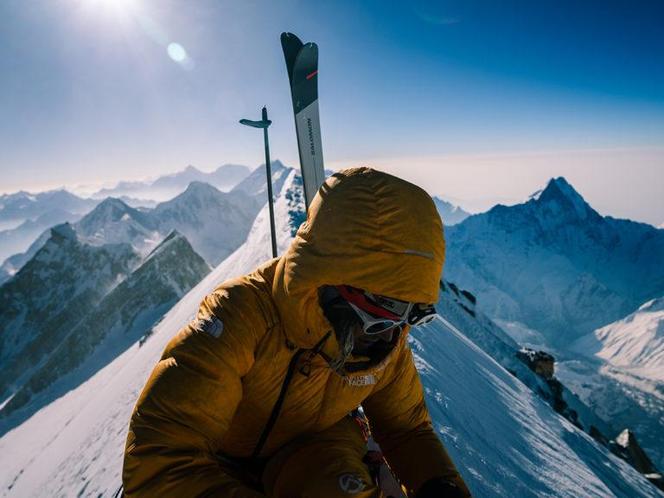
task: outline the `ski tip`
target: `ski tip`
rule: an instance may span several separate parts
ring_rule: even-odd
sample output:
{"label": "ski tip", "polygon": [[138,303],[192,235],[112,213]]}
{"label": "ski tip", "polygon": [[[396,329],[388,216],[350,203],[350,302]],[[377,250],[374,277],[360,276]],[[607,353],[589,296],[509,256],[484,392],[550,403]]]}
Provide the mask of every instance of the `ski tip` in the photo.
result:
{"label": "ski tip", "polygon": [[306,53],[311,54],[310,56],[313,56],[317,61],[318,57],[318,47],[316,43],[312,42],[308,42],[303,46],[301,50]]}
{"label": "ski tip", "polygon": [[294,34],[290,32],[282,32],[280,37],[281,39],[282,44],[286,42],[297,42],[301,45],[303,44],[299,38]]}

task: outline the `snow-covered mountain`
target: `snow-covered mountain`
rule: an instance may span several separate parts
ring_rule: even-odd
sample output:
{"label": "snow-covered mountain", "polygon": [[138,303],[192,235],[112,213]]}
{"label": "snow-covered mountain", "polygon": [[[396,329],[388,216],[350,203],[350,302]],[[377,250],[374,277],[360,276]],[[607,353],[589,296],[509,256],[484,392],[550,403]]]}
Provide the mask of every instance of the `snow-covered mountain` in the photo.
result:
{"label": "snow-covered mountain", "polygon": [[159,204],[153,209],[133,209],[119,199],[107,198],[79,222],[74,225],[77,232],[90,243],[97,244],[111,243],[121,241],[131,244],[135,249],[144,254],[150,251],[172,230],[176,230],[185,235],[196,251],[212,264],[217,264],[226,257],[245,240],[249,229],[261,205],[255,198],[243,192],[225,193],[206,183],[192,182],[186,190],[171,200]]}
{"label": "snow-covered mountain", "polygon": [[132,208],[119,199],[109,197],[103,201],[94,209],[74,225],[77,235],[88,243],[94,245],[102,245],[110,243],[127,243],[143,254],[154,248],[164,236],[159,230],[150,213]]}
{"label": "snow-covered mountain", "polygon": [[46,242],[51,237],[51,228],[45,230],[33,241],[25,252],[15,254],[4,261],[0,267],[0,285],[1,285],[12,277],[29,261]]}
{"label": "snow-covered mountain", "polygon": [[[254,170],[250,174],[233,188],[233,192],[242,191],[258,198],[263,202],[267,202],[267,186],[265,164],[262,164]],[[286,167],[280,160],[275,160],[271,162],[271,172],[272,176],[273,192],[280,192],[289,173],[292,168]]]}
{"label": "snow-covered mountain", "polygon": [[92,198],[103,199],[107,197],[119,197],[126,196],[131,198],[148,199],[156,201],[164,201],[178,195],[184,191],[191,182],[202,182],[207,183],[222,191],[228,191],[249,175],[250,170],[246,166],[230,164],[226,164],[209,173],[201,171],[190,165],[182,171],[169,175],[162,176],[153,181],[139,182],[120,182],[115,187],[102,189],[93,194]]}
{"label": "snow-covered mountain", "polygon": [[[26,251],[34,240],[43,232],[53,226],[66,222],[75,222],[84,214],[95,206],[98,201],[81,198],[64,190],[55,190],[34,194],[22,191],[12,194],[0,195],[0,263],[11,256]],[[0,282],[9,275],[9,268],[4,271],[0,271]]]}
{"label": "snow-covered mountain", "polygon": [[659,468],[664,468],[664,377],[664,300],[660,298],[646,303],[630,315],[581,338],[571,345],[570,349],[583,356],[566,355],[557,365],[561,378],[597,413],[619,430],[628,427],[637,435],[641,445]]}
{"label": "snow-covered mountain", "polygon": [[149,215],[162,232],[175,229],[185,235],[197,252],[213,265],[218,264],[244,242],[253,221],[260,208],[267,201],[267,197],[261,201],[241,191],[225,193],[205,183],[192,182],[183,193],[171,200],[158,205]]}
{"label": "snow-covered mountain", "polygon": [[96,205],[98,201],[79,197],[65,190],[61,189],[32,194],[24,191],[11,194],[0,195],[0,229],[7,229],[6,224],[14,224],[13,228],[28,220],[35,220],[39,217],[55,210],[65,211],[74,214],[82,215]]}
{"label": "snow-covered mountain", "polygon": [[82,215],[69,212],[59,208],[55,208],[33,219],[27,219],[17,227],[9,230],[0,231],[0,261],[4,261],[7,258],[15,254],[21,253],[27,250],[32,242],[45,230],[53,226],[66,222],[76,222]]}
{"label": "snow-covered mountain", "polygon": [[590,361],[587,357],[566,355],[556,362],[556,372],[561,381],[583,400],[598,416],[609,422],[615,430],[609,436],[615,438],[622,429],[627,428],[636,434],[642,447],[659,469],[664,468],[664,398],[664,384],[635,376],[623,369],[600,361]]}
{"label": "snow-covered mountain", "polygon": [[[193,249],[184,236],[174,230],[127,278],[105,295],[98,305],[84,312],[81,320],[67,332],[40,368],[35,371],[0,411],[0,417],[6,418],[30,402],[30,409],[13,418],[12,425],[63,393],[76,387],[137,341],[153,326],[155,322],[210,271],[210,267]],[[40,399],[35,396],[44,392]]]}
{"label": "snow-covered mountain", "polygon": [[[415,352],[435,425],[475,496],[482,497],[507,496],[621,497],[660,496],[659,492],[631,467],[558,415],[532,391],[463,335],[448,329],[439,321],[413,333],[411,344]],[[119,484],[127,422],[138,394],[168,340],[194,316],[201,299],[222,281],[249,271],[270,257],[267,207],[257,217],[245,243],[215,269],[171,309],[143,340],[133,345],[76,388],[66,392],[11,431],[0,430],[4,434],[0,439],[0,496],[112,496]],[[293,234],[293,226],[303,219],[304,208],[297,175],[290,171],[277,195],[276,204],[279,252],[284,252]],[[473,324],[475,310],[466,301],[464,310],[448,291],[439,304],[457,312],[452,318],[459,327]],[[485,316],[475,323],[475,334],[479,336],[491,328]],[[494,326],[496,336],[506,343],[510,340]]]}
{"label": "snow-covered mountain", "polygon": [[[154,208],[133,208],[120,199],[110,197],[101,202],[81,219],[72,225],[80,239],[90,244],[98,246],[111,243],[127,243],[144,256],[152,250],[174,229],[186,236],[196,251],[212,264],[217,264],[226,257],[244,241],[253,220],[260,208],[267,200],[267,196],[258,196],[241,191],[225,193],[207,184],[193,181],[186,190],[171,200],[159,204]],[[12,277],[43,245],[51,234],[48,228],[38,236],[25,252],[8,257],[0,268],[0,285]],[[277,183],[283,183],[284,172],[291,170],[285,167],[274,176]]]}
{"label": "snow-covered mountain", "polygon": [[0,399],[4,399],[27,378],[92,308],[98,304],[103,297],[132,271],[139,262],[139,257],[128,244],[119,244],[94,247],[80,242],[70,224],[62,224],[51,230],[51,235],[47,242],[17,274],[0,288],[0,338],[0,361],[3,366],[0,370]]}
{"label": "snow-covered mountain", "polygon": [[599,329],[579,339],[572,345],[572,349],[584,355],[600,358],[613,366],[629,371],[634,376],[658,381],[664,384],[664,298],[658,298],[643,304],[637,311],[622,319]]}
{"label": "snow-covered mountain", "polygon": [[599,216],[563,178],[556,178],[526,203],[508,207],[499,205],[487,212],[469,217],[464,222],[446,229],[447,251],[446,277],[477,295],[485,311],[493,318],[524,325],[541,333],[549,344],[563,348],[572,341],[633,311],[643,302],[664,294],[664,232],[646,224]]}
{"label": "snow-covered mountain", "polygon": [[436,196],[432,196],[437,210],[443,222],[444,226],[451,226],[459,223],[466,219],[471,214],[464,210],[459,206],[457,206]]}
{"label": "snow-covered mountain", "polygon": [[625,426],[631,429],[659,467],[664,466],[664,418],[664,389],[656,383],[630,374],[623,366],[617,367],[581,356],[569,347],[574,341],[633,312],[643,302],[664,295],[664,232],[649,225],[599,216],[562,177],[550,181],[546,188],[536,193],[526,203],[508,207],[498,205],[486,213],[472,216],[460,224],[445,230],[448,246],[446,276],[477,295],[479,306],[517,341],[555,352],[557,377],[615,429],[608,437],[615,437]]}

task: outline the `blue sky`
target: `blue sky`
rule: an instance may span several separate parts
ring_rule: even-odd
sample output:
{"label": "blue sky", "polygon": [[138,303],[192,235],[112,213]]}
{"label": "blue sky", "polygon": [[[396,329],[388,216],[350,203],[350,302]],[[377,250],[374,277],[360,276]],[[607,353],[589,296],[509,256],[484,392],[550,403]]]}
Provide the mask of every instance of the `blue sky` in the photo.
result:
{"label": "blue sky", "polygon": [[[540,187],[549,175],[563,174],[607,213],[657,223],[664,222],[664,206],[659,186],[664,184],[664,2],[470,1],[411,2],[365,1],[306,2],[302,1],[144,0],[4,0],[0,6],[0,191],[29,190],[149,177],[176,171],[190,164],[208,171],[227,161],[255,166],[262,161],[261,135],[237,124],[240,117],[258,118],[260,106],[267,105],[274,123],[270,130],[273,156],[294,165],[298,164],[291,105],[279,41],[280,31],[289,30],[320,45],[320,102],[325,160],[332,167],[372,163],[425,185],[432,193],[488,204],[499,199],[515,201]],[[184,63],[169,58],[167,46],[177,42],[188,54]],[[618,204],[608,192],[622,188],[634,193]]]}

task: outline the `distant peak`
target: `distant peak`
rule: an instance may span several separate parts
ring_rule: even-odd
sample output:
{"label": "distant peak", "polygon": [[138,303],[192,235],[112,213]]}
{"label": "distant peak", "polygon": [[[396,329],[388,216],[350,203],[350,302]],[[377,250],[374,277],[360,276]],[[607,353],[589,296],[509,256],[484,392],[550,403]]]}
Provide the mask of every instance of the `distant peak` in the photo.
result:
{"label": "distant peak", "polygon": [[166,246],[179,239],[187,239],[176,229],[172,229],[168,234],[157,246],[150,254],[149,257],[156,253],[161,251]]}
{"label": "distant peak", "polygon": [[188,173],[198,173],[199,171],[197,168],[192,165],[188,165],[185,169],[184,171]]}
{"label": "distant peak", "polygon": [[168,234],[145,258],[145,262],[160,258],[163,256],[170,257],[167,252],[168,249],[174,247],[186,247],[189,251],[195,252],[188,241],[185,236],[175,229],[173,229]]}
{"label": "distant peak", "polygon": [[530,197],[536,202],[544,204],[549,203],[554,203],[566,205],[575,211],[578,216],[582,218],[587,218],[592,209],[581,196],[564,177],[558,177],[550,180],[544,190],[537,192]]}
{"label": "distant peak", "polygon": [[219,192],[215,187],[205,182],[199,181],[191,181],[184,192],[189,194],[193,193],[212,192]]}
{"label": "distant peak", "polygon": [[569,198],[578,198],[582,200],[584,199],[581,196],[564,177],[560,177],[556,178],[552,178],[548,183],[544,191],[552,189],[556,189],[564,195]]}
{"label": "distant peak", "polygon": [[287,167],[278,159],[271,161],[271,167],[273,170],[273,171],[277,169],[284,169]]}
{"label": "distant peak", "polygon": [[183,235],[176,229],[172,229],[168,234],[163,240],[161,244],[165,243],[176,238],[183,237]]}
{"label": "distant peak", "polygon": [[99,204],[95,210],[104,210],[113,209],[128,210],[131,208],[124,202],[118,198],[112,197],[108,197]]}

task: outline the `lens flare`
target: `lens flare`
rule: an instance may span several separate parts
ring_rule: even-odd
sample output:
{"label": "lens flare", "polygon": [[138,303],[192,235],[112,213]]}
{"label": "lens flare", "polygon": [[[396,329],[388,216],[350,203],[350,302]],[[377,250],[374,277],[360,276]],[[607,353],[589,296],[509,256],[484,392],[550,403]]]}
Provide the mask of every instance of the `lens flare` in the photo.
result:
{"label": "lens flare", "polygon": [[194,68],[194,61],[188,54],[183,46],[176,42],[172,42],[168,44],[167,49],[168,56],[174,61],[182,68],[185,70],[190,71]]}
{"label": "lens flare", "polygon": [[167,50],[168,56],[176,62],[180,63],[184,62],[187,58],[187,54],[185,49],[178,43],[173,42],[168,45]]}

